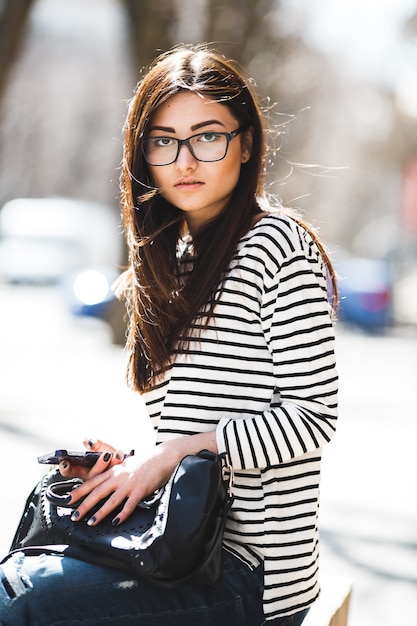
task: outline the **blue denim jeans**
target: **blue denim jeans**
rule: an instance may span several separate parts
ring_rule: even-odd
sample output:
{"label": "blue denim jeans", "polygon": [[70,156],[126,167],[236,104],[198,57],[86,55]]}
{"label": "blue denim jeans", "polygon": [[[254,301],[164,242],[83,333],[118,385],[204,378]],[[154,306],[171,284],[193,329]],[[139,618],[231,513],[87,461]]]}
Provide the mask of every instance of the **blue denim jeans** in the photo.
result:
{"label": "blue denim jeans", "polygon": [[[262,566],[252,571],[238,559],[225,552],[224,557],[224,574],[217,590],[209,590],[187,585],[172,589],[161,588],[142,580],[138,581],[121,572],[85,563],[71,558],[52,555],[31,556],[15,555],[0,567],[1,580],[0,589],[0,626],[195,626],[260,626],[265,623],[262,607],[262,595],[263,577]],[[268,626],[299,626],[305,617],[307,611],[267,622]]]}

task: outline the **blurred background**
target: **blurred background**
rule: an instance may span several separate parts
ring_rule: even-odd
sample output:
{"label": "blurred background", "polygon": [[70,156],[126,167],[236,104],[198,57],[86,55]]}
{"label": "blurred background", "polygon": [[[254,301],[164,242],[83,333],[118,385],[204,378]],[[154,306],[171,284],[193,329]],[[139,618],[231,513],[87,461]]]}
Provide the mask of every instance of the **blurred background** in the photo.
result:
{"label": "blurred background", "polygon": [[142,401],[127,390],[124,383],[124,309],[113,297],[110,286],[120,270],[125,254],[119,216],[118,185],[123,120],[142,68],[160,51],[182,42],[213,42],[218,49],[241,63],[251,78],[275,129],[269,176],[270,189],[283,203],[298,208],[317,229],[329,249],[340,276],[341,306],[337,328],[341,395],[340,428],[325,454],[322,493],[322,564],[327,574],[351,577],[354,583],[349,626],[415,626],[417,610],[417,546],[416,459],[413,443],[416,435],[417,311],[417,4],[416,0],[160,0],[5,0],[0,3],[0,460],[3,509],[8,511],[0,523],[0,552],[6,551],[21,511],[22,500],[41,471],[35,457],[57,447],[79,448],[83,436],[100,436],[128,449],[152,444],[152,437],[143,418]]}

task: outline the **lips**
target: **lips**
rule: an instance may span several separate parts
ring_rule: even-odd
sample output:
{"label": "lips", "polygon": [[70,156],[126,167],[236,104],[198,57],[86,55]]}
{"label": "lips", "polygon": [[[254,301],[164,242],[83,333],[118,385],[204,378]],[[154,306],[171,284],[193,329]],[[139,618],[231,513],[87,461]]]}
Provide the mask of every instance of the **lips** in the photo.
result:
{"label": "lips", "polygon": [[185,190],[193,190],[198,188],[205,184],[204,183],[200,181],[192,179],[188,180],[181,180],[177,182],[174,186],[178,189]]}

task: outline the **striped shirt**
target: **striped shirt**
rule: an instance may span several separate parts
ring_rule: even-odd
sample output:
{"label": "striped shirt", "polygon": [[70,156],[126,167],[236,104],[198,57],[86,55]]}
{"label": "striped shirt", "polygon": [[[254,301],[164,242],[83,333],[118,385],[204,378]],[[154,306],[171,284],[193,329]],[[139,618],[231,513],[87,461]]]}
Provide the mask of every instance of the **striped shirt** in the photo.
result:
{"label": "striped shirt", "polygon": [[[235,472],[234,501],[224,536],[224,547],[253,568],[264,562],[264,612],[267,619],[294,613],[310,606],[318,594],[318,535],[317,522],[321,450],[334,434],[337,411],[337,379],[334,354],[334,332],[327,295],[326,274],[322,258],[312,238],[300,225],[284,215],[274,213],[263,217],[241,240],[227,272],[220,297],[208,326],[202,324],[185,352],[176,354],[174,363],[159,384],[143,396],[160,443],[179,436],[215,430],[219,452],[228,451]],[[189,257],[183,256],[184,272],[189,271]]]}

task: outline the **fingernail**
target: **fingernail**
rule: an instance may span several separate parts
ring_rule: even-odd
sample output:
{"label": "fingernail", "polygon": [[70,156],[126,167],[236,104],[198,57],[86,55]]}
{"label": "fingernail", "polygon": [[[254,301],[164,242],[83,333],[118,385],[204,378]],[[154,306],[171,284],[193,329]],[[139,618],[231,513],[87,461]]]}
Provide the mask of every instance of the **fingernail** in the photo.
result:
{"label": "fingernail", "polygon": [[88,445],[90,448],[94,447],[95,443],[96,445],[96,440],[90,439],[88,441]]}
{"label": "fingernail", "polygon": [[118,517],[117,517],[113,519],[111,523],[112,523],[113,526],[117,526],[120,522],[120,518]]}
{"label": "fingernail", "polygon": [[104,455],[103,460],[104,462],[108,462],[109,461],[111,457],[111,453],[107,452]]}
{"label": "fingernail", "polygon": [[117,451],[115,455],[116,459],[118,460],[122,459],[122,453],[119,451]]}
{"label": "fingernail", "polygon": [[95,516],[92,516],[87,522],[87,523],[89,526],[93,526],[96,522],[97,521]]}
{"label": "fingernail", "polygon": [[66,461],[62,461],[61,463],[61,467],[64,469],[66,469],[68,467],[68,463]]}
{"label": "fingernail", "polygon": [[71,521],[75,521],[79,518],[80,514],[78,510],[76,512],[75,510],[71,516]]}

